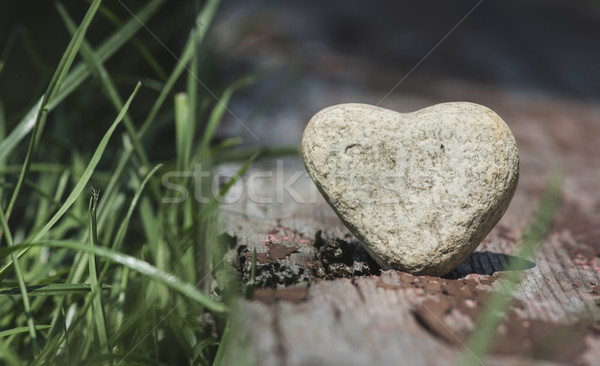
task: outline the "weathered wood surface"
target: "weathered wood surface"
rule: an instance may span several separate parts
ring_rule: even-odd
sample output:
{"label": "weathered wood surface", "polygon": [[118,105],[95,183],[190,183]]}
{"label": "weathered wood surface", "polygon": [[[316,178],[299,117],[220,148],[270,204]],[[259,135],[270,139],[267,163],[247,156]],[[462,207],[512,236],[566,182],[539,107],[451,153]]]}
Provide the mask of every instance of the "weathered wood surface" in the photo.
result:
{"label": "weathered wood surface", "polygon": [[[516,136],[521,156],[521,176],[517,192],[505,216],[471,257],[445,278],[411,275],[395,271],[380,272],[321,197],[306,174],[299,158],[258,162],[221,207],[226,231],[237,240],[237,262],[243,282],[249,278],[251,248],[257,249],[257,286],[254,299],[240,303],[233,350],[246,350],[258,365],[452,365],[464,347],[462,343],[474,328],[476,317],[488,293],[503,289],[502,274],[508,259],[519,260],[523,277],[490,355],[481,362],[487,365],[537,364],[600,364],[600,173],[599,108],[555,100],[489,93],[491,106],[507,121]],[[522,232],[540,197],[548,174],[554,167],[561,168],[564,175],[561,205],[550,231],[533,258],[514,258]],[[225,357],[229,364],[236,365],[238,353],[232,352]],[[235,171],[236,166],[222,165],[220,172]]]}

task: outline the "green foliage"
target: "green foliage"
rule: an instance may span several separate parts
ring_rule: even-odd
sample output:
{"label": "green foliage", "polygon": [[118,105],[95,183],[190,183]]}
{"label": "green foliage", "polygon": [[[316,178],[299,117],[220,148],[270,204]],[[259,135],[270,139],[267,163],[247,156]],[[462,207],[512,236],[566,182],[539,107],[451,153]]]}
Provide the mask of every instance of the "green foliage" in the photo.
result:
{"label": "green foliage", "polygon": [[[162,0],[151,0],[125,21],[120,19],[117,11],[92,0],[86,13],[78,24],[60,2],[55,7],[72,39],[53,72],[44,93],[34,96],[37,102],[28,110],[7,117],[0,101],[0,221],[1,229],[0,266],[0,363],[12,365],[81,364],[212,364],[219,361],[225,352],[221,340],[229,332],[228,317],[230,300],[224,293],[241,295],[236,287],[224,289],[228,284],[222,264],[227,248],[217,237],[216,217],[219,200],[249,166],[257,155],[255,151],[243,150],[233,154],[235,159],[246,161],[238,173],[205,205],[190,198],[178,204],[163,203],[163,198],[174,198],[174,193],[161,187],[161,175],[169,170],[190,171],[197,162],[208,168],[216,161],[231,160],[218,158],[240,142],[233,138],[211,147],[211,141],[235,91],[247,85],[252,79],[244,78],[224,88],[219,97],[198,88],[202,83],[196,76],[201,65],[197,55],[219,5],[219,0],[209,0],[197,17],[182,54],[169,72],[136,33],[166,2]],[[149,87],[143,80],[132,90],[119,85],[106,62],[129,42],[136,47],[128,50],[128,57],[137,57],[153,71],[159,79]],[[84,121],[69,112],[71,98],[87,98],[91,93],[112,108],[111,126],[105,126],[101,119]],[[173,135],[172,140],[164,143],[172,148],[172,156],[157,159],[145,135],[164,120]],[[86,40],[87,29],[97,21],[102,18],[118,29],[99,43]],[[59,140],[84,125],[90,134],[70,143]],[[193,192],[196,184],[189,176],[172,181]],[[207,293],[208,283],[218,277],[222,296]],[[10,52],[3,52],[0,67],[11,62]],[[139,100],[138,93],[156,99],[149,103]],[[47,61],[36,60],[33,64],[43,70]],[[34,43],[29,43],[30,55],[37,58]],[[78,54],[82,60],[73,65]],[[185,89],[177,89],[183,80]],[[30,145],[22,144],[27,137]]]}

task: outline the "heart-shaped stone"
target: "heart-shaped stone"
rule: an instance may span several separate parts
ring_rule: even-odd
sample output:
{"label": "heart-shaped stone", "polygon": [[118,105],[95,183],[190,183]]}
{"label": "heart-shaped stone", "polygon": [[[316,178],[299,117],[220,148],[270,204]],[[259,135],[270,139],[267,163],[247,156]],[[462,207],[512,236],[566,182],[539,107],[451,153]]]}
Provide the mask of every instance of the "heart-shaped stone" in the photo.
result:
{"label": "heart-shaped stone", "polygon": [[497,114],[488,108],[477,104],[462,102],[440,104],[411,113],[404,114],[370,105],[358,104],[342,104],[323,109],[312,118],[304,131],[302,143],[302,154],[306,169],[320,191],[340,218],[382,268],[403,270],[416,274],[445,275],[469,256],[499,220],[507,208],[517,186],[519,171],[519,160],[516,142],[509,128]]}

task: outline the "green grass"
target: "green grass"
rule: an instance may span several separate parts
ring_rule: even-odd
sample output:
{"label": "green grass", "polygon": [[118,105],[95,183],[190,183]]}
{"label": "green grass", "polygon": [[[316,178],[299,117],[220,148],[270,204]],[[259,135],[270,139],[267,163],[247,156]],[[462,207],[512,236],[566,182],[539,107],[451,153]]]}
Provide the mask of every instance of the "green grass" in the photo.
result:
{"label": "green grass", "polygon": [[[519,263],[509,263],[503,278],[503,289],[492,293],[477,321],[475,329],[469,337],[465,345],[465,349],[457,364],[462,366],[481,365],[487,352],[491,349],[496,335],[496,329],[502,321],[505,313],[512,301],[513,295],[523,274],[519,267]],[[529,221],[523,234],[521,247],[516,254],[517,257],[531,259],[534,255],[538,245],[542,240],[549,229],[560,202],[561,188],[559,175],[549,177],[545,190],[538,207]]]}
{"label": "green grass", "polygon": [[[196,77],[202,65],[198,55],[220,1],[209,0],[200,11],[179,59],[169,72],[136,33],[162,8],[165,0],[151,0],[124,21],[111,9],[94,0],[83,18],[77,20],[58,2],[55,9],[71,39],[57,65],[53,68],[46,87],[29,109],[7,117],[0,100],[0,222],[1,226],[0,267],[0,363],[10,365],[171,364],[218,365],[225,351],[223,338],[229,331],[229,308],[242,291],[223,274],[223,258],[228,249],[218,238],[217,215],[218,201],[249,166],[259,153],[268,154],[273,151],[230,150],[241,141],[233,138],[212,146],[211,142],[235,91],[254,81],[249,76],[222,88],[218,98],[202,89]],[[233,159],[246,161],[239,172],[206,205],[190,199],[180,204],[166,204],[161,200],[174,194],[160,185],[163,172],[191,170],[197,162],[208,168],[216,162]],[[126,91],[105,63],[129,43],[128,57],[136,57],[148,66],[157,78],[140,77],[142,82]],[[92,93],[113,109],[111,125],[102,127],[99,121],[83,121],[68,116],[72,98],[84,98]],[[160,142],[172,147],[172,156],[156,159],[146,134],[153,129],[168,127],[173,132],[173,140]],[[94,46],[85,36],[98,17],[107,21],[117,29]],[[69,146],[57,142],[61,134],[82,126],[86,122],[93,133]],[[35,40],[24,45],[37,70],[47,74],[46,62],[36,58]],[[193,192],[194,180],[187,177],[175,181]],[[220,296],[208,292],[215,277],[221,287]],[[0,67],[13,63],[10,52],[3,52]],[[140,102],[138,93],[154,99]],[[19,47],[12,36],[10,48]],[[150,87],[143,80],[153,80]]]}

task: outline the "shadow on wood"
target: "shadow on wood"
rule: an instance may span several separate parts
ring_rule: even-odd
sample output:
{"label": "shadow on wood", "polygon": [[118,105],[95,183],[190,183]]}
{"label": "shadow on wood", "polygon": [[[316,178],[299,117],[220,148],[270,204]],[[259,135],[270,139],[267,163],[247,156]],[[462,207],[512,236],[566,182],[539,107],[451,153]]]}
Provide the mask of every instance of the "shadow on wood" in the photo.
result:
{"label": "shadow on wood", "polygon": [[480,252],[474,252],[462,263],[444,277],[450,279],[459,279],[465,277],[470,274],[488,275],[492,275],[496,272],[509,270],[509,265],[514,265],[514,269],[521,271],[535,267],[535,263],[531,261],[515,256],[485,251]]}

